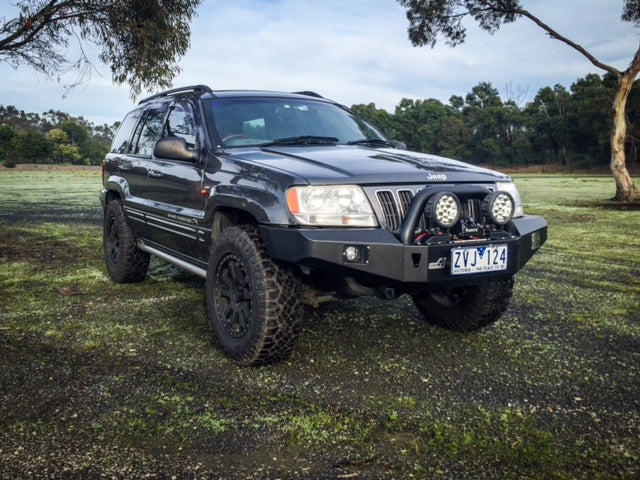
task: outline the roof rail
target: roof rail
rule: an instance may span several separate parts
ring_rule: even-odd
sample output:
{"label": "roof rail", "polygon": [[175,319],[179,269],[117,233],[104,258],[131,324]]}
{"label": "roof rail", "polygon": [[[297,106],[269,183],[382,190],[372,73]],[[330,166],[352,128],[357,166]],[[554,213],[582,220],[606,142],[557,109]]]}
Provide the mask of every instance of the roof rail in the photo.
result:
{"label": "roof rail", "polygon": [[184,92],[202,92],[211,93],[213,92],[211,88],[205,85],[195,85],[191,86],[188,86],[176,88],[164,91],[145,98],[139,101],[138,104],[141,104],[153,99],[176,94]]}
{"label": "roof rail", "polygon": [[291,93],[302,95],[310,96],[318,98],[324,98],[323,96],[315,92],[311,91],[296,91],[298,92],[293,92]]}

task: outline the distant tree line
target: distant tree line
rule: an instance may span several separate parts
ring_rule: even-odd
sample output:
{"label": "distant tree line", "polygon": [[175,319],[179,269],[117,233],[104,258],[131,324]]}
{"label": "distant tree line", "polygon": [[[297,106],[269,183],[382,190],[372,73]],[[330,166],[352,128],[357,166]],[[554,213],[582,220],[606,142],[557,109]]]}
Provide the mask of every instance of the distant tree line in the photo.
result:
{"label": "distant tree line", "polygon": [[[523,167],[535,165],[558,165],[568,170],[606,168],[611,160],[610,139],[613,100],[617,90],[617,80],[611,73],[600,76],[592,73],[575,81],[568,90],[562,85],[541,88],[532,101],[524,104],[517,98],[501,98],[498,91],[490,83],[481,82],[464,97],[452,96],[447,104],[435,99],[420,100],[402,99],[393,113],[377,108],[374,103],[355,105],[351,108],[378,127],[391,139],[404,141],[409,149],[455,158],[476,164],[488,164],[500,167]],[[626,144],[627,164],[630,170],[637,170],[638,145],[640,141],[640,81],[635,81],[629,98],[627,112],[628,127]],[[507,94],[518,97],[513,91]]]}
{"label": "distant tree line", "polygon": [[100,165],[109,149],[117,124],[97,126],[81,117],[73,117],[63,112],[51,110],[43,114],[27,113],[12,106],[0,106],[0,162],[9,167],[14,166],[19,163],[53,164]]}
{"label": "distant tree line", "polygon": [[[393,113],[377,108],[374,103],[353,105],[352,109],[378,127],[391,139],[403,141],[409,149],[450,157],[476,164],[487,164],[497,167],[558,166],[566,170],[583,169],[606,169],[610,161],[610,140],[611,108],[617,85],[615,77],[608,73],[602,76],[591,74],[577,80],[568,89],[561,85],[541,88],[531,102],[523,104],[517,92],[506,92],[510,98],[502,99],[497,89],[487,82],[480,82],[464,97],[453,95],[446,104],[434,99],[418,100],[402,99]],[[62,163],[99,166],[107,152],[118,124],[96,126],[81,117],[77,118],[62,112],[51,110],[42,114],[26,113],[11,106],[0,106],[0,161],[7,165],[19,163]],[[638,171],[638,145],[640,141],[640,81],[636,81],[631,92],[627,112],[627,164],[630,170]]]}

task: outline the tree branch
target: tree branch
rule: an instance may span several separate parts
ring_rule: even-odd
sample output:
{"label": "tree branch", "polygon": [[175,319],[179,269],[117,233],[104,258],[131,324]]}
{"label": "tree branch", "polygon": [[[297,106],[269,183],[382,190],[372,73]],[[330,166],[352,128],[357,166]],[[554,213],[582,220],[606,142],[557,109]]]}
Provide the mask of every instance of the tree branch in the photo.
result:
{"label": "tree branch", "polygon": [[579,52],[589,60],[594,66],[611,73],[619,79],[623,73],[614,67],[601,62],[585,49],[585,48],[560,34],[527,10],[516,8],[511,10],[507,13],[513,13],[528,18],[548,33],[551,37],[560,41],[566,44]]}
{"label": "tree branch", "polygon": [[[64,4],[56,6],[57,0],[51,0],[48,4],[42,7],[39,11],[20,22],[16,19],[13,20],[21,26],[15,32],[0,40],[0,51],[5,50],[15,50],[30,42],[42,29],[50,23],[51,19],[60,7],[64,7]],[[6,28],[13,21],[8,21],[4,27]],[[24,38],[20,42],[12,43],[20,38]],[[33,28],[33,24],[37,22],[37,26]]]}
{"label": "tree branch", "polygon": [[[113,5],[109,2],[105,2],[101,5],[92,8],[87,5],[83,5],[81,9],[75,0],[68,0],[61,3],[57,0],[51,0],[48,4],[42,7],[41,9],[25,18],[17,19],[13,19],[20,27],[15,32],[0,40],[0,51],[14,51],[19,49],[32,42],[37,35],[45,28],[52,25],[59,24],[70,21],[77,21],[80,23],[94,17],[96,13],[101,13]],[[11,21],[4,24],[4,29],[8,29],[11,23]]]}
{"label": "tree branch", "polygon": [[623,73],[621,74],[625,76],[630,74],[633,79],[640,73],[640,46],[634,56],[629,66]]}
{"label": "tree branch", "polygon": [[[128,82],[133,92],[138,92],[143,87],[168,86],[179,70],[176,64],[178,58],[185,53],[189,46],[190,29],[189,24],[201,0],[23,0],[17,3],[20,12],[13,18],[0,20],[0,61],[5,61],[15,67],[25,63],[52,77],[59,73],[66,73],[66,67],[82,69],[79,79],[84,81],[88,62],[82,43],[88,42],[100,48],[99,60],[111,67],[113,81],[118,84]],[[76,37],[81,52],[79,61],[69,63],[64,54],[70,40]]]}

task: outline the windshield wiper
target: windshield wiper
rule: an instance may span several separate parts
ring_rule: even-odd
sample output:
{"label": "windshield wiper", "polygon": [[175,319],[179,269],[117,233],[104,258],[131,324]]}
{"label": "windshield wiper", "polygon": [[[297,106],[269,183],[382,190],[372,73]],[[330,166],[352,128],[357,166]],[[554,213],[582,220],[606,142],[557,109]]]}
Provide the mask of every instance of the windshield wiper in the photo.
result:
{"label": "windshield wiper", "polygon": [[377,138],[363,138],[365,139],[354,140],[345,143],[348,145],[365,145],[374,147],[378,146],[391,147],[396,147],[393,143],[389,141]]}
{"label": "windshield wiper", "polygon": [[339,139],[335,137],[316,136],[308,135],[302,136],[288,137],[276,139],[268,143],[262,144],[258,146],[263,147],[281,145],[303,145],[324,144],[329,143],[334,144],[338,143]]}

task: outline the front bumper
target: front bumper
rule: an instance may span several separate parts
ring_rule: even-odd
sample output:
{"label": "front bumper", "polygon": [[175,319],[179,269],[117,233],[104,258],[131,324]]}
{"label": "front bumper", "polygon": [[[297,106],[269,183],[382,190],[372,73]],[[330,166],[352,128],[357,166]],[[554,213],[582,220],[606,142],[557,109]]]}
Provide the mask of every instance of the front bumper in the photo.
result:
{"label": "front bumper", "polygon": [[[448,285],[474,284],[484,280],[504,278],[515,275],[547,239],[547,224],[542,217],[528,215],[513,219],[506,229],[509,233],[508,238],[474,242],[421,245],[404,245],[392,232],[379,228],[364,229],[318,228],[299,228],[268,226],[261,226],[260,231],[272,258],[301,266],[356,276],[379,277],[382,283],[414,283]],[[451,248],[463,246],[490,246],[495,244],[508,245],[507,269],[496,272],[488,272],[465,275],[451,275]],[[363,254],[355,261],[349,261],[345,255],[345,249],[351,246],[357,247]]]}

